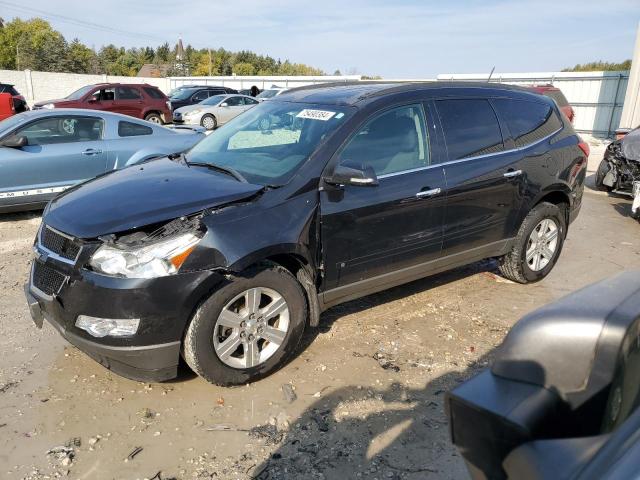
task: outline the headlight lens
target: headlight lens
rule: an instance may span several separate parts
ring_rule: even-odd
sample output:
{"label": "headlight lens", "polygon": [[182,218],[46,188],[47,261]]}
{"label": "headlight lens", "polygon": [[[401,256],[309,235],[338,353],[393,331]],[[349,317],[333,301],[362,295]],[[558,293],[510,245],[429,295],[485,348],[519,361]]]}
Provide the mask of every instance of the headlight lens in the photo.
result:
{"label": "headlight lens", "polygon": [[101,246],[93,255],[89,263],[94,270],[107,275],[130,278],[153,278],[175,274],[194,249],[201,238],[192,233],[187,233],[140,247],[134,248],[120,248],[108,245]]}
{"label": "headlight lens", "polygon": [[44,105],[43,104],[42,108],[47,109],[52,109],[56,106],[52,103],[49,103]]}

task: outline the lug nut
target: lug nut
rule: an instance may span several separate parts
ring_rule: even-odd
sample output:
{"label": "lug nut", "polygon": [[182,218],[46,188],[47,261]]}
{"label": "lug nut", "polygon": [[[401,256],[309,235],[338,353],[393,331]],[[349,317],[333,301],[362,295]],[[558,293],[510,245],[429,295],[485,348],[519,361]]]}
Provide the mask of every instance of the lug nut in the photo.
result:
{"label": "lug nut", "polygon": [[261,327],[258,327],[257,332],[258,334],[262,334],[263,332],[263,327],[259,326]]}
{"label": "lug nut", "polygon": [[246,326],[246,321],[241,321],[240,326],[241,328],[245,328]]}
{"label": "lug nut", "polygon": [[250,334],[248,338],[250,340],[248,341],[253,341],[254,339],[254,335],[252,334]]}
{"label": "lug nut", "polygon": [[246,337],[246,333],[243,331],[241,332],[240,333],[240,338],[244,339]]}

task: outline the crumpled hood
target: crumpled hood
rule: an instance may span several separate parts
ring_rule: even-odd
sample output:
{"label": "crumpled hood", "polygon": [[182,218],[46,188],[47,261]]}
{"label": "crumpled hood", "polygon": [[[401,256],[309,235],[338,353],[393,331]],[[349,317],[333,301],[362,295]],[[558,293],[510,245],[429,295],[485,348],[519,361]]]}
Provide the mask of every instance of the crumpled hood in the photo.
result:
{"label": "crumpled hood", "polygon": [[623,155],[627,160],[640,161],[640,128],[636,128],[623,137],[621,141],[621,150]]}
{"label": "crumpled hood", "polygon": [[249,197],[262,190],[262,186],[239,182],[220,173],[200,167],[186,165],[163,158],[113,172],[68,190],[52,201],[43,218],[43,222],[61,231],[74,236],[87,239],[128,230],[194,213],[207,208],[219,206]]}

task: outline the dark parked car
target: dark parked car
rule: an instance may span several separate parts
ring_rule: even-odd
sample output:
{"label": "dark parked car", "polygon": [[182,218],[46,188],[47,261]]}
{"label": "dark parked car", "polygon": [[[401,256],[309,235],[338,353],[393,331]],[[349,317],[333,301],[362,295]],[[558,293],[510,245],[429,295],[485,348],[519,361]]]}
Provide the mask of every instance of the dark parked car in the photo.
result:
{"label": "dark parked car", "polygon": [[560,89],[551,85],[538,85],[530,87],[530,88],[537,93],[547,96],[555,101],[571,123],[574,123],[575,116],[575,112],[573,108],[569,103],[564,95]]}
{"label": "dark parked car", "polygon": [[12,84],[0,83],[0,93],[8,93],[12,96],[15,110],[15,113],[20,113],[29,110],[29,108],[24,97],[18,92]]}
{"label": "dark parked car", "polygon": [[446,405],[450,421],[452,439],[469,467],[470,477],[475,480],[610,480],[637,479],[640,450],[640,390],[637,385],[640,368],[640,272],[627,272],[585,288],[526,316],[514,326],[498,351],[492,366],[447,394]]}
{"label": "dark parked car", "polygon": [[244,113],[182,155],[154,160],[101,177],[60,194],[46,209],[35,246],[36,255],[26,293],[34,320],[39,326],[46,317],[69,341],[115,371],[135,379],[163,380],[175,377],[181,353],[194,371],[213,383],[228,385],[253,381],[279,368],[296,350],[306,325],[318,326],[320,312],[329,307],[435,273],[489,257],[498,257],[503,275],[523,284],[543,279],[557,262],[570,224],[580,211],[587,160],[586,148],[552,100],[518,87],[439,82],[427,84],[355,84],[307,87],[289,91]]}
{"label": "dark parked car", "polygon": [[169,98],[172,110],[175,110],[182,107],[199,103],[207,99],[212,96],[224,94],[238,94],[237,90],[226,87],[210,86],[198,86],[194,87],[190,87],[180,88],[173,91]]}
{"label": "dark parked car", "polygon": [[59,108],[81,108],[106,111],[128,115],[156,123],[170,123],[172,119],[170,101],[157,87],[147,84],[131,84],[106,83],[102,84],[90,85],[81,88],[63,99],[38,102],[34,105],[34,109],[44,108],[48,109]]}

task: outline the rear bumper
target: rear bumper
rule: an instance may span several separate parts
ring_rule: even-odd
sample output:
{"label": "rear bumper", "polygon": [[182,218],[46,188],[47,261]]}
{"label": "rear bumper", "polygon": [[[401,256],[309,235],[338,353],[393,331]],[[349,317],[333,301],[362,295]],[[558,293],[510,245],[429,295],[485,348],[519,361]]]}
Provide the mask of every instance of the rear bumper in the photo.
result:
{"label": "rear bumper", "polygon": [[32,318],[37,327],[41,328],[45,319],[70,343],[85,353],[106,368],[118,374],[133,380],[149,382],[159,382],[171,379],[176,377],[179,359],[180,347],[180,341],[153,345],[137,346],[110,346],[88,340],[66,329],[50,312],[51,308],[49,300],[38,296],[36,292],[32,291],[28,283],[23,287]]}

